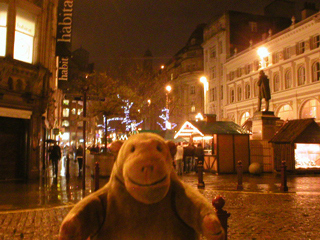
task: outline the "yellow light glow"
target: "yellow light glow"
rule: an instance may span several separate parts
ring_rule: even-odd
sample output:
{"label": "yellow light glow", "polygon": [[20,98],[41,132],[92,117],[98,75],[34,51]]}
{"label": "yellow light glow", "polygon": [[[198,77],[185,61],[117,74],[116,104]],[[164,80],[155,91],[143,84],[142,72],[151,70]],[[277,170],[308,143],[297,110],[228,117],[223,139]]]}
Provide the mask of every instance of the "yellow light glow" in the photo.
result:
{"label": "yellow light glow", "polygon": [[268,56],[269,56],[270,53],[268,51],[266,47],[262,47],[258,48],[257,52],[260,58],[262,59]]}
{"label": "yellow light glow", "polygon": [[166,88],[166,90],[170,93],[172,89],[173,88],[169,85],[167,85]]}

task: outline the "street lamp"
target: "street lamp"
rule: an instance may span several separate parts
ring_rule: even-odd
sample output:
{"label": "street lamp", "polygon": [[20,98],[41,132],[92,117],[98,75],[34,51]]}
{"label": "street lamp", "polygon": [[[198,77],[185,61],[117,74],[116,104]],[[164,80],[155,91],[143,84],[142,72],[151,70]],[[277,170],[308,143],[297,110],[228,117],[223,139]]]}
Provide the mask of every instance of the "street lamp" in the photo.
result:
{"label": "street lamp", "polygon": [[268,51],[266,47],[260,47],[259,49],[258,47],[257,53],[259,56],[261,60],[261,69],[263,69],[267,67],[266,64],[267,63],[265,59],[265,58],[269,56],[270,53]]}
{"label": "street lamp", "polygon": [[204,115],[206,112],[207,96],[207,92],[209,87],[208,85],[209,85],[206,77],[204,76],[203,75],[200,79],[200,82],[203,83],[204,89]]}
{"label": "street lamp", "polygon": [[167,85],[166,88],[166,124],[165,122],[166,126],[166,129],[171,129],[171,125],[169,121],[169,93],[171,92],[172,88],[170,85]]}

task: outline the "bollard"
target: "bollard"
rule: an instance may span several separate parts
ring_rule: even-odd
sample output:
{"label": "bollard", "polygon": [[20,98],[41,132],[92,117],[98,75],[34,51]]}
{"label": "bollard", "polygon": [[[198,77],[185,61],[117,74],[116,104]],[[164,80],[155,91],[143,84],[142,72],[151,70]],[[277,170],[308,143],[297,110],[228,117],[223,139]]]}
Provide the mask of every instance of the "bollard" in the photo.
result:
{"label": "bollard", "polygon": [[227,235],[228,223],[227,223],[229,216],[230,218],[230,213],[222,209],[225,204],[225,201],[223,197],[218,195],[212,200],[212,204],[215,209],[216,212],[222,226],[225,232],[225,240],[227,239]]}
{"label": "bollard", "polygon": [[202,160],[198,160],[197,168],[198,170],[198,188],[199,188],[203,189],[205,186],[203,179],[203,162]]}
{"label": "bollard", "polygon": [[96,192],[99,188],[99,162],[96,162],[95,165],[95,173],[94,177],[95,183],[95,190]]}
{"label": "bollard", "polygon": [[243,175],[242,162],[243,161],[239,160],[237,166],[237,171],[238,179],[237,190],[243,190],[242,179]]}
{"label": "bollard", "polygon": [[69,154],[67,154],[66,161],[66,178],[69,179],[70,178],[70,174],[69,169],[70,161]]}
{"label": "bollard", "polygon": [[286,165],[286,161],[282,161],[281,164],[281,183],[280,190],[283,191],[288,191],[287,182],[287,178]]}

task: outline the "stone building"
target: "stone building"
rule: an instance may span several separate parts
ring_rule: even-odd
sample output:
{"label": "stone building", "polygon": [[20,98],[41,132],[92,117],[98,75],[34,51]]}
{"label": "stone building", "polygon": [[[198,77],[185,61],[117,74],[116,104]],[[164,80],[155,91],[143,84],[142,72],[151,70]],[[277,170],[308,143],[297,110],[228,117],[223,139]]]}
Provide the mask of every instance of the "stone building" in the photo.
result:
{"label": "stone building", "polygon": [[0,180],[17,179],[24,180],[38,178],[42,168],[45,153],[44,142],[48,131],[56,126],[55,117],[57,103],[56,99],[60,97],[55,77],[55,42],[57,19],[56,12],[58,1],[54,0],[0,0],[0,148],[1,152],[0,159]]}

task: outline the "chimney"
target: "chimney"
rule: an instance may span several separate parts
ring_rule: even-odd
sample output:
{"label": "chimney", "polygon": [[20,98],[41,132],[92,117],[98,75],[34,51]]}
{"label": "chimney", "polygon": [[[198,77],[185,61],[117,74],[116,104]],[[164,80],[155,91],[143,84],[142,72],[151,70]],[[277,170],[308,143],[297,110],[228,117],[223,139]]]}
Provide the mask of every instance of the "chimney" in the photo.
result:
{"label": "chimney", "polygon": [[315,3],[307,2],[304,3],[304,8],[302,9],[301,14],[302,20],[303,20],[309,17],[318,12],[318,8],[317,10],[316,7]]}
{"label": "chimney", "polygon": [[205,120],[207,123],[211,123],[216,122],[216,114],[208,114],[206,115],[205,116]]}

